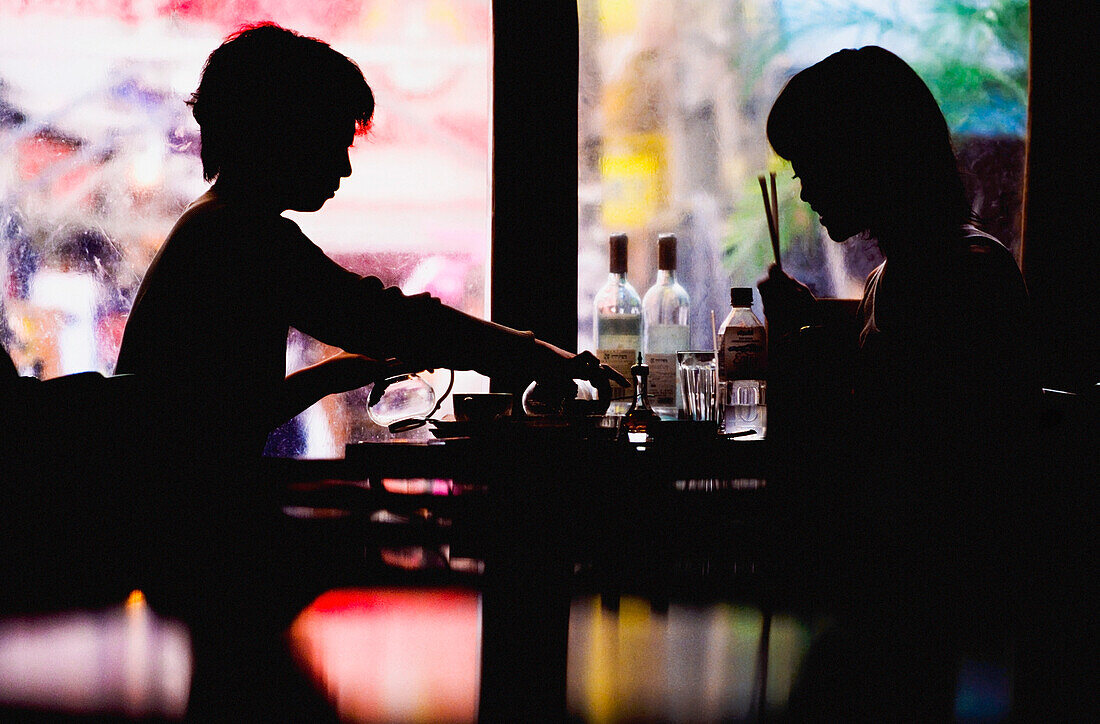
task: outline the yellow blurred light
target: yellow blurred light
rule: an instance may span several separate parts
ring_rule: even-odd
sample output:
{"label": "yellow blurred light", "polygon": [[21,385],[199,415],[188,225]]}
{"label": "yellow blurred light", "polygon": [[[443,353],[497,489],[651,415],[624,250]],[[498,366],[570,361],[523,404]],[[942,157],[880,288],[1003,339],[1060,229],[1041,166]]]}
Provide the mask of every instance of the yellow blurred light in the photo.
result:
{"label": "yellow blurred light", "polygon": [[636,28],[638,21],[638,3],[634,0],[599,0],[598,6],[600,23],[604,33],[608,35],[620,35],[629,33]]}
{"label": "yellow blurred light", "polygon": [[639,133],[623,135],[609,140],[600,159],[599,165],[603,190],[602,218],[606,226],[617,228],[637,228],[649,221],[662,207],[666,202],[664,175],[667,165],[667,139],[661,133]]}

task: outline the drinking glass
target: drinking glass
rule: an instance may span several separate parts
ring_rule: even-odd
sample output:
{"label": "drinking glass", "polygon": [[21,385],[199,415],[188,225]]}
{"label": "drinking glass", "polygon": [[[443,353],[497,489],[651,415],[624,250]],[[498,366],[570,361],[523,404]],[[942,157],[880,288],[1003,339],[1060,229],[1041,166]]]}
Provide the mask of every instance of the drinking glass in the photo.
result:
{"label": "drinking glass", "polygon": [[678,418],[697,421],[713,421],[717,426],[718,416],[718,365],[717,352],[712,350],[677,351],[677,383],[681,392],[678,408]]}

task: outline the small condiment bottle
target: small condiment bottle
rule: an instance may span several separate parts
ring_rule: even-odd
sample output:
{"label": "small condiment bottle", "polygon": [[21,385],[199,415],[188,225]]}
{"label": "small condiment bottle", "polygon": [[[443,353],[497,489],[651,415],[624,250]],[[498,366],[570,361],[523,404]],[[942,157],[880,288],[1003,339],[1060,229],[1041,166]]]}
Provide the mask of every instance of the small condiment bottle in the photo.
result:
{"label": "small condiment bottle", "polygon": [[625,429],[626,440],[633,443],[645,442],[647,436],[653,432],[653,428],[660,418],[650,407],[647,399],[648,395],[648,377],[649,369],[642,359],[640,352],[637,357],[637,362],[630,369],[634,383],[634,394],[633,399],[620,428],[620,437]]}

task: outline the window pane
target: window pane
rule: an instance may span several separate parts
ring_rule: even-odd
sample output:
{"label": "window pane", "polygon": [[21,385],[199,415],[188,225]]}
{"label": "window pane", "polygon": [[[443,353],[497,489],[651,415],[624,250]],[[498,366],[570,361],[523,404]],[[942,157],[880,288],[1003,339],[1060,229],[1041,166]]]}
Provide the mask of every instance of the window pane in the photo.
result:
{"label": "window pane", "polygon": [[[247,3],[96,3],[56,0],[39,3],[0,2],[0,272],[4,281],[0,304],[0,338],[23,373],[49,377],[85,370],[112,371],[131,300],[152,257],[184,206],[205,190],[199,159],[198,129],[184,102],[195,88],[206,56],[241,24],[266,19],[325,40],[359,64],[378,98],[373,133],[352,148],[353,175],[319,214],[287,214],[336,261],[360,273],[372,274],[411,293],[429,291],[447,303],[482,317],[487,314],[489,223],[490,0],[332,0],[304,3],[263,0]],[[284,430],[282,454],[341,455],[345,441],[382,434],[365,417],[361,392],[323,400]],[[288,347],[288,370],[310,363],[331,351],[292,331]],[[487,390],[485,378],[460,373],[456,390]],[[437,374],[440,392],[447,379]]]}
{"label": "window pane", "polygon": [[808,284],[818,296],[860,297],[865,276],[881,258],[872,243],[831,243],[808,206],[798,200],[800,189],[787,164],[770,153],[764,127],[771,104],[789,76],[842,48],[876,44],[892,50],[909,62],[931,87],[949,122],[966,181],[988,229],[1018,252],[1026,113],[1028,6],[1025,0],[914,0],[885,3],[866,0],[580,0],[580,93],[578,345],[592,348],[592,298],[608,274],[607,234],[623,230],[630,235],[629,279],[641,294],[655,277],[657,234],[673,231],[679,238],[679,279],[692,297],[692,344],[710,347],[710,311],[721,319],[729,307],[729,286],[755,286],[773,257],[756,175],[768,171],[777,172],[784,269]]}

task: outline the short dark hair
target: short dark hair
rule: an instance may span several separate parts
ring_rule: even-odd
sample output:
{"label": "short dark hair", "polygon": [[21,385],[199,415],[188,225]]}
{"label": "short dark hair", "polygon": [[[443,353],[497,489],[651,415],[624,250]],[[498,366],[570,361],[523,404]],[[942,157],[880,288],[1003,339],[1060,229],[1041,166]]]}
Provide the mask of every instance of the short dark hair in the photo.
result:
{"label": "short dark hair", "polygon": [[316,38],[304,36],[270,22],[242,27],[209,55],[198,87],[188,102],[200,127],[203,172],[206,179],[214,180],[227,165],[254,165],[260,160],[279,151],[278,146],[292,134],[321,128],[332,129],[354,122],[357,132],[364,132],[369,128],[375,105],[373,93],[356,63]]}

